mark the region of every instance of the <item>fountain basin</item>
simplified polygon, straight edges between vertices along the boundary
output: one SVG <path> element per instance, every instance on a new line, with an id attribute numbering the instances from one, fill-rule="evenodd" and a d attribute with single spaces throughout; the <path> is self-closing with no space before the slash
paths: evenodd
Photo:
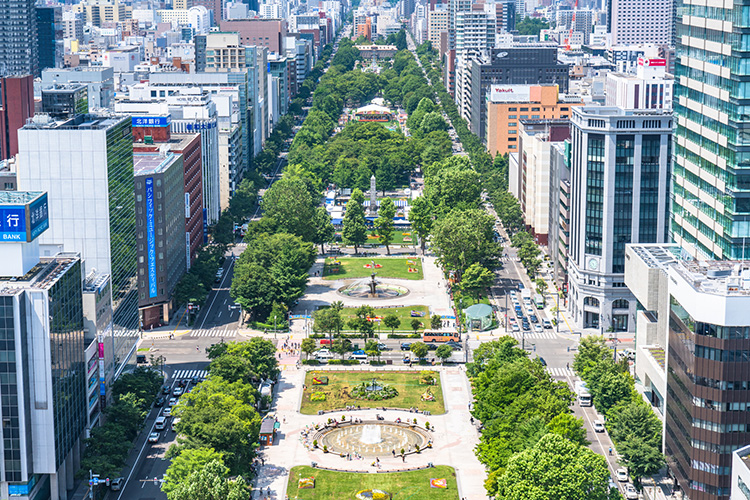
<path id="1" fill-rule="evenodd" d="M 378 282 L 375 288 L 375 294 L 372 293 L 371 282 L 364 280 L 360 280 L 339 288 L 337 291 L 338 294 L 346 297 L 357 299 L 371 299 L 376 300 L 391 299 L 405 296 L 409 294 L 409 289 L 402 286 L 389 283 Z"/>
<path id="2" fill-rule="evenodd" d="M 381 421 L 363 421 L 357 424 L 341 423 L 335 427 L 327 427 L 317 432 L 314 437 L 320 449 L 326 446 L 328 451 L 334 453 L 357 453 L 368 458 L 383 457 L 392 454 L 392 449 L 399 455 L 401 449 L 415 451 L 417 444 L 421 450 L 427 449 L 428 442 L 432 439 L 430 433 L 425 429 L 407 424 L 386 423 Z"/>

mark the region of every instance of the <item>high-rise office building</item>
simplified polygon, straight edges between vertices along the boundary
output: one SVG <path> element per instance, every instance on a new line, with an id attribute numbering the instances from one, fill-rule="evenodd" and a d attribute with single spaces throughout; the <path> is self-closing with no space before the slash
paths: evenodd
<path id="1" fill-rule="evenodd" d="M 35 8 L 35 0 L 4 0 L 0 5 L 0 53 L 0 77 L 12 75 L 22 75 L 29 74 L 39 76 L 39 60 L 37 30 L 37 20 Z"/>
<path id="2" fill-rule="evenodd" d="M 0 363 L 2 401 L 0 407 L 3 423 L 0 429 L 0 454 L 2 462 L 0 482 L 0 498 L 38 498 L 53 499 L 68 498 L 67 491 L 73 488 L 73 475 L 79 468 L 86 421 L 86 367 L 84 361 L 84 338 L 81 259 L 77 254 L 59 254 L 54 257 L 40 259 L 38 238 L 49 226 L 49 204 L 47 194 L 42 192 L 2 192 L 0 196 L 0 204 L 3 208 L 3 219 L 0 223 L 0 326 L 0 357 L 9 361 Z"/>
<path id="3" fill-rule="evenodd" d="M 88 86 L 80 84 L 60 84 L 41 89 L 42 103 L 41 111 L 50 115 L 56 118 L 66 118 L 78 114 L 85 114 L 89 112 L 88 95 Z"/>
<path id="4" fill-rule="evenodd" d="M 750 138 L 745 131 L 750 125 L 750 114 L 746 113 L 745 99 L 750 83 L 744 81 L 749 70 L 745 68 L 746 57 L 742 53 L 728 49 L 738 30 L 750 29 L 750 15 L 738 15 L 729 10 L 719 9 L 711 12 L 686 7 L 677 10 L 676 25 L 681 36 L 677 38 L 677 49 L 674 110 L 676 123 L 673 179 L 671 236 L 682 248 L 695 257 L 714 259 L 747 259 L 750 254 L 750 245 L 746 245 L 750 232 Z M 710 35 L 726 42 L 707 42 L 704 35 L 698 35 L 700 23 L 713 25 Z"/>
<path id="5" fill-rule="evenodd" d="M 34 100 L 33 75 L 0 78 L 0 160 L 9 159 L 18 153 L 18 130 L 25 125 L 27 119 L 34 115 Z"/>
<path id="6" fill-rule="evenodd" d="M 569 306 L 571 315 L 577 327 L 619 331 L 634 331 L 632 317 L 636 311 L 636 302 L 624 283 L 625 245 L 629 243 L 663 243 L 667 236 L 669 160 L 671 156 L 672 116 L 668 111 L 635 111 L 612 107 L 583 106 L 572 109 L 572 142 L 569 265 Z"/>
<path id="7" fill-rule="evenodd" d="M 83 67 L 79 66 L 74 68 L 54 69 L 49 69 L 42 71 L 42 82 L 43 86 L 50 86 L 58 84 L 75 83 L 85 84 L 88 88 L 87 96 L 89 103 L 89 108 L 93 110 L 104 108 L 112 108 L 114 100 L 114 67 L 89 66 Z"/>
<path id="8" fill-rule="evenodd" d="M 61 67 L 63 62 L 64 48 L 63 35 L 64 37 L 64 26 L 62 16 L 62 7 L 58 6 L 48 7 L 37 6 L 36 10 L 38 39 L 39 71 L 49 68 L 57 68 Z"/>
<path id="9" fill-rule="evenodd" d="M 678 245 L 629 245 L 627 249 L 626 283 L 638 299 L 635 376 L 643 383 L 644 395 L 663 422 L 663 445 L 669 468 L 685 497 L 694 500 L 732 500 L 745 498 L 745 493 L 732 494 L 732 476 L 735 472 L 732 461 L 733 452 L 746 445 L 750 437 L 750 382 L 750 269 L 745 261 L 713 261 L 686 259 Z"/>
<path id="10" fill-rule="evenodd" d="M 612 0 L 607 3 L 609 11 L 607 16 L 612 45 L 654 44 L 661 45 L 673 45 L 673 8 L 674 4 L 673 0 Z M 728 16 L 731 20 L 731 12 Z"/>
<path id="11" fill-rule="evenodd" d="M 186 270 L 186 257 L 184 235 L 184 218 L 185 208 L 183 166 L 182 156 L 167 152 L 135 153 L 134 158 L 135 180 L 138 257 L 138 288 L 141 325 L 144 329 L 169 323 L 172 312 L 172 296 L 175 286 Z"/>
<path id="12" fill-rule="evenodd" d="M 450 25 L 450 12 L 448 8 L 445 4 L 437 4 L 434 9 L 429 11 L 428 16 L 428 36 L 434 50 L 440 50 L 440 34 L 444 32 L 447 33 Z"/>
<path id="13" fill-rule="evenodd" d="M 131 119 L 96 115 L 79 115 L 57 123 L 42 115 L 38 116 L 19 131 L 19 156 L 18 189 L 46 191 L 49 197 L 50 211 L 50 229 L 39 239 L 41 254 L 52 256 L 62 251 L 72 251 L 80 253 L 83 259 L 87 275 L 93 271 L 111 276 L 115 360 L 118 374 L 133 354 L 138 338 L 138 302 L 136 285 L 137 257 Z"/>

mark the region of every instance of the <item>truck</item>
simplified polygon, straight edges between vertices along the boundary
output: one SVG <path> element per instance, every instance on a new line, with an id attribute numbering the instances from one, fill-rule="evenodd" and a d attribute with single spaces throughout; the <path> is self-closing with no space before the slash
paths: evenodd
<path id="1" fill-rule="evenodd" d="M 592 406 L 592 397 L 587 387 L 586 382 L 582 381 L 575 381 L 575 391 L 580 407 L 588 407 Z"/>
<path id="2" fill-rule="evenodd" d="M 523 288 L 525 289 L 521 290 L 522 302 L 526 305 L 531 302 L 531 298 L 532 294 L 531 295 L 531 290 Z"/>

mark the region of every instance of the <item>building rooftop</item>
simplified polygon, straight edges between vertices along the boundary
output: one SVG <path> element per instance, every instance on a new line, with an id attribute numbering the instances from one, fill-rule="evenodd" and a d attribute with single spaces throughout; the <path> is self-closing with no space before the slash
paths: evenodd
<path id="1" fill-rule="evenodd" d="M 71 130 L 104 130 L 112 127 L 129 118 L 105 114 L 80 114 L 65 120 L 56 121 L 48 115 L 44 114 L 37 114 L 29 119 L 23 129 L 26 130 L 38 129 Z"/>
<path id="2" fill-rule="evenodd" d="M 69 93 L 88 89 L 87 85 L 79 83 L 67 83 L 65 84 L 53 84 L 46 86 L 41 89 L 43 93 Z"/>
<path id="3" fill-rule="evenodd" d="M 678 260 L 676 265 L 671 268 L 698 292 L 726 296 L 750 296 L 750 261 L 744 261 L 714 260 L 710 261 L 690 260 Z"/>
<path id="4" fill-rule="evenodd" d="M 673 244 L 630 244 L 629 246 L 633 252 L 641 258 L 647 264 L 649 268 L 654 268 L 665 269 L 672 264 L 677 263 L 680 258 L 680 249 L 679 245 Z"/>
<path id="5" fill-rule="evenodd" d="M 176 160 L 179 156 L 166 151 L 163 153 L 153 152 L 134 153 L 133 157 L 134 167 L 134 176 L 148 175 L 162 173 L 168 169 Z"/>
<path id="6" fill-rule="evenodd" d="M 36 191 L 32 191 L 28 192 L 24 191 L 0 191 L 0 205 L 25 205 L 35 200 L 45 194 L 44 192 Z"/>
<path id="7" fill-rule="evenodd" d="M 80 255 L 77 253 L 60 253 L 53 257 L 44 257 L 40 258 L 40 262 L 35 266 L 25 275 L 21 277 L 0 277 L 0 295 L 15 295 L 28 288 L 47 289 L 54 285 L 58 278 L 68 270 L 76 261 L 80 260 Z"/>
<path id="8" fill-rule="evenodd" d="M 573 113 L 589 116 L 591 115 L 604 117 L 613 116 L 655 116 L 672 115 L 672 110 L 653 109 L 635 110 L 625 109 L 615 106 L 593 106 L 578 106 L 573 109 Z"/>

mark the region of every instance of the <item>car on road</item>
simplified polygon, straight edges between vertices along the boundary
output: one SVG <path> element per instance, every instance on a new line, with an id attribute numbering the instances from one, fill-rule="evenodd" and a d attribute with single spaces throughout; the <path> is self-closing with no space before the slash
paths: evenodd
<path id="1" fill-rule="evenodd" d="M 168 406 L 171 407 L 175 406 L 176 405 L 178 400 L 176 397 L 173 397 L 169 399 Z"/>
<path id="2" fill-rule="evenodd" d="M 616 471 L 616 477 L 618 481 L 623 482 L 627 482 L 629 478 L 628 479 L 628 474 L 626 469 L 624 468 L 618 468 Z"/>
<path id="3" fill-rule="evenodd" d="M 542 357 L 539 357 L 537 358 L 542 365 L 546 367 L 547 365 L 547 364 L 546 360 Z"/>
<path id="4" fill-rule="evenodd" d="M 156 432 L 151 432 L 148 438 L 148 442 L 153 443 L 157 443 L 159 439 L 160 435 L 160 433 Z"/>
<path id="5" fill-rule="evenodd" d="M 120 491 L 124 483 L 124 477 L 119 477 L 112 479 L 110 482 L 110 489 L 113 491 Z"/>
<path id="6" fill-rule="evenodd" d="M 543 330 L 542 326 L 538 324 L 535 324 L 534 327 L 534 331 L 538 333 L 541 333 Z"/>
<path id="7" fill-rule="evenodd" d="M 605 432 L 605 427 L 602 421 L 597 419 L 598 420 L 594 420 L 593 424 L 593 428 L 595 432 L 599 432 L 601 433 Z"/>
<path id="8" fill-rule="evenodd" d="M 400 344 L 400 348 L 402 351 L 406 351 L 410 350 L 411 345 L 412 344 L 408 342 L 404 342 Z"/>
<path id="9" fill-rule="evenodd" d="M 639 495 L 637 491 L 633 485 L 632 484 L 628 484 L 625 489 L 625 498 L 628 500 L 637 500 L 639 499 Z"/>
<path id="10" fill-rule="evenodd" d="M 320 349 L 316 352 L 315 356 L 317 360 L 325 360 L 332 359 L 333 355 L 330 350 L 323 348 L 325 349 Z"/>
<path id="11" fill-rule="evenodd" d="M 173 396 L 178 397 L 182 395 L 184 391 L 183 387 L 178 386 L 177 388 L 176 386 L 172 392 L 172 394 Z"/>
<path id="12" fill-rule="evenodd" d="M 223 268 L 219 268 L 216 273 L 215 278 L 215 283 L 220 283 L 223 277 L 224 273 L 224 272 Z"/>
<path id="13" fill-rule="evenodd" d="M 165 398 L 162 396 L 158 396 L 154 404 L 157 407 L 162 407 L 165 403 Z"/>
<path id="14" fill-rule="evenodd" d="M 362 361 L 362 360 L 366 361 L 367 359 L 367 355 L 364 350 L 359 349 L 361 350 L 356 350 L 350 353 L 349 358 L 350 359 L 354 359 Z"/>
<path id="15" fill-rule="evenodd" d="M 633 348 L 628 348 L 623 351 L 622 350 L 622 355 L 628 359 L 628 360 L 635 361 L 636 352 Z"/>
<path id="16" fill-rule="evenodd" d="M 165 417 L 170 417 L 171 415 L 172 408 L 170 407 L 168 407 L 163 409 L 162 414 Z"/>
<path id="17" fill-rule="evenodd" d="M 608 481 L 609 488 L 617 490 L 617 485 L 614 481 L 610 475 L 609 479 L 609 483 Z"/>
<path id="18" fill-rule="evenodd" d="M 383 343 L 378 343 L 378 349 L 382 351 L 392 350 L 391 349 L 391 348 L 385 344 Z"/>
<path id="19" fill-rule="evenodd" d="M 320 345 L 329 345 L 331 344 L 331 340 L 329 339 L 321 339 L 320 341 Z"/>
<path id="20" fill-rule="evenodd" d="M 524 322 L 522 325 L 522 329 L 525 331 L 529 331 L 531 330 L 530 326 L 528 322 Z"/>
<path id="21" fill-rule="evenodd" d="M 461 343 L 459 342 L 453 341 L 444 342 L 446 343 L 444 344 L 447 345 L 451 347 L 455 350 L 459 350 L 463 347 Z"/>
<path id="22" fill-rule="evenodd" d="M 529 316 L 530 321 L 533 323 L 538 323 L 539 320 L 538 319 L 536 315 L 532 313 L 530 313 Z"/>
<path id="23" fill-rule="evenodd" d="M 520 327 L 515 323 L 514 322 L 511 326 L 511 330 L 514 332 L 518 332 L 520 331 Z"/>
<path id="24" fill-rule="evenodd" d="M 426 344 L 428 348 L 428 350 L 432 351 L 437 349 L 438 345 L 436 342 L 426 342 Z"/>
<path id="25" fill-rule="evenodd" d="M 163 430 L 166 426 L 166 416 L 160 416 L 156 418 L 155 423 L 154 429 L 158 431 L 159 430 Z"/>
<path id="26" fill-rule="evenodd" d="M 169 393 L 170 395 L 171 390 L 169 385 L 164 385 L 162 388 L 162 394 L 168 395 Z"/>
<path id="27" fill-rule="evenodd" d="M 552 323 L 548 320 L 543 320 L 543 328 L 546 329 L 552 329 Z"/>

